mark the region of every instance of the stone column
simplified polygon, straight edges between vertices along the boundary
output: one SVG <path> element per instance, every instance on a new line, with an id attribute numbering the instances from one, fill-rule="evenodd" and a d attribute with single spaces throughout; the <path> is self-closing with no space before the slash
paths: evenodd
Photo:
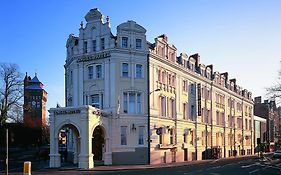
<path id="1" fill-rule="evenodd" d="M 110 143 L 110 139 L 108 138 L 107 137 L 105 143 L 106 149 L 104 150 L 106 150 L 104 154 L 104 164 L 107 165 L 112 165 L 112 153 Z"/>
<path id="2" fill-rule="evenodd" d="M 50 155 L 49 153 L 50 158 L 49 167 L 59 167 L 61 166 L 60 155 L 58 152 L 58 135 L 55 135 L 59 133 L 56 133 L 55 130 L 55 116 L 54 111 L 51 111 L 50 109 Z"/>
<path id="3" fill-rule="evenodd" d="M 90 169 L 94 167 L 93 157 L 92 150 L 92 141 L 91 139 L 92 135 L 88 133 L 90 132 L 89 125 L 89 119 L 88 108 L 84 108 L 81 112 L 82 113 L 81 120 L 81 134 L 80 145 L 79 164 L 79 168 L 84 169 Z"/>

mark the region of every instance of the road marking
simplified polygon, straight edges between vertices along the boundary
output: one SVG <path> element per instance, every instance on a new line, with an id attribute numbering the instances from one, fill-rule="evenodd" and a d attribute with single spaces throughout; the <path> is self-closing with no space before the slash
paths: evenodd
<path id="1" fill-rule="evenodd" d="M 221 166 L 218 166 L 210 168 L 211 169 L 216 169 L 221 168 Z"/>
<path id="2" fill-rule="evenodd" d="M 261 165 L 263 164 L 259 165 L 267 168 L 272 168 L 276 169 L 281 170 L 281 168 L 279 167 L 274 166 L 270 165 Z"/>
<path id="3" fill-rule="evenodd" d="M 260 171 L 260 169 L 255 169 L 257 170 L 254 170 L 248 173 L 250 174 L 254 173 L 258 171 Z"/>
<path id="4" fill-rule="evenodd" d="M 248 168 L 253 166 L 260 165 L 260 163 L 256 163 L 252 164 L 246 165 L 241 166 L 241 168 Z"/>
<path id="5" fill-rule="evenodd" d="M 228 163 L 230 164 L 226 164 L 221 167 L 224 167 L 232 165 L 236 165 L 236 163 Z"/>

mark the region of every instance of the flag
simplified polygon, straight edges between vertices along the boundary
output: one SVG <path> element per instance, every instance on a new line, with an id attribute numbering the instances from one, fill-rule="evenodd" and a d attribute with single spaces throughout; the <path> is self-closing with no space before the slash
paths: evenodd
<path id="1" fill-rule="evenodd" d="M 118 96 L 117 105 L 117 117 L 119 117 L 120 111 L 120 95 Z"/>

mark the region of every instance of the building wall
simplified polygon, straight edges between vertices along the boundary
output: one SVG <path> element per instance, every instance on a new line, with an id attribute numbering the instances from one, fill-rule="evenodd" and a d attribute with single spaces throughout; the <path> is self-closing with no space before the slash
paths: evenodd
<path id="1" fill-rule="evenodd" d="M 150 78 L 150 113 L 150 119 L 151 145 L 150 149 L 151 155 L 151 164 L 197 160 L 203 159 L 207 150 L 216 147 L 221 149 L 221 157 L 227 157 L 232 156 L 235 149 L 238 155 L 253 153 L 254 140 L 253 131 L 253 104 L 251 100 L 251 93 L 242 89 L 236 84 L 236 80 L 228 80 L 228 74 L 213 73 L 212 66 L 206 66 L 200 63 L 200 58 L 198 54 L 193 55 L 189 57 L 183 53 L 177 58 L 175 46 L 167 42 L 167 36 L 161 35 L 155 39 L 155 43 L 150 46 L 150 56 L 149 60 Z M 178 63 L 179 59 L 183 63 Z M 161 130 L 161 134 L 157 133 Z M 153 90 L 160 89 L 156 91 Z M 162 111 L 164 105 L 164 110 Z"/>
<path id="2" fill-rule="evenodd" d="M 267 151 L 275 149 L 274 147 L 278 144 L 279 130 L 279 121 L 278 110 L 276 106 L 276 104 L 274 100 L 268 101 L 270 100 L 264 100 L 262 103 L 261 98 L 262 97 L 255 97 L 255 102 L 254 106 L 255 110 L 254 109 L 255 115 L 256 115 L 265 119 L 266 119 L 266 131 L 265 138 L 267 145 Z"/>
<path id="3" fill-rule="evenodd" d="M 109 18 L 105 19 L 98 9 L 92 9 L 85 17 L 86 21 L 85 25 L 81 24 L 79 31 L 79 36 L 70 35 L 66 45 L 67 49 L 67 55 L 65 67 L 66 91 L 66 106 L 71 107 L 86 105 L 91 105 L 111 114 L 112 120 L 102 124 L 107 125 L 109 135 L 108 140 L 109 141 L 113 164 L 142 164 L 147 163 L 148 154 L 147 149 L 147 105 L 147 59 L 146 30 L 134 21 L 128 21 L 118 25 L 116 37 L 111 32 L 110 22 Z M 122 127 L 127 129 L 125 131 L 126 143 L 121 144 Z M 129 66 L 125 71 L 123 63 Z M 142 141 L 138 140 L 142 134 Z M 140 41 L 139 45 L 135 44 Z M 122 40 L 126 39 L 126 43 Z"/>
<path id="4" fill-rule="evenodd" d="M 111 114 L 111 119 L 102 124 L 107 126 L 109 149 L 113 164 L 144 164 L 150 158 L 151 164 L 199 160 L 203 159 L 212 148 L 221 149 L 222 157 L 232 156 L 235 149 L 239 154 L 251 154 L 253 150 L 253 106 L 251 93 L 237 85 L 235 79 L 228 79 L 228 73 L 213 72 L 213 65 L 206 66 L 200 63 L 200 56 L 196 54 L 189 56 L 183 52 L 177 57 L 177 49 L 174 45 L 169 43 L 166 35 L 162 35 L 156 38 L 153 44 L 147 42 L 144 28 L 132 20 L 118 25 L 116 37 L 111 32 L 110 22 L 109 18 L 104 19 L 103 15 L 97 9 L 93 9 L 85 16 L 86 26 L 82 23 L 77 37 L 73 34 L 69 35 L 66 46 L 67 50 L 67 55 L 65 67 L 65 81 L 66 86 L 65 95 L 66 107 L 73 107 L 88 105 L 93 105 Z M 143 142 L 139 144 L 141 129 L 143 133 Z M 101 66 L 101 77 L 97 75 L 98 66 Z M 122 144 L 122 139 L 121 135 L 125 136 L 127 144 Z M 139 70 L 141 64 L 141 75 L 137 77 Z M 128 64 L 128 69 L 124 69 L 124 63 Z M 131 110 L 136 110 L 140 105 L 139 112 Z"/>

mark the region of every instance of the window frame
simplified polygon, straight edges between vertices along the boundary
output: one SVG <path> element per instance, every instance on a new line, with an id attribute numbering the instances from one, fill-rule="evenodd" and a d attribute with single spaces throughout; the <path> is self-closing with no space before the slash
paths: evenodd
<path id="1" fill-rule="evenodd" d="M 90 100 L 90 102 L 91 106 L 101 109 L 103 109 L 103 94 L 99 93 L 101 94 L 94 94 L 90 95 L 91 102 Z M 93 102 L 93 100 L 94 96 L 96 98 L 97 96 L 98 102 L 99 103 Z M 99 106 L 96 106 L 97 105 Z"/>
<path id="2" fill-rule="evenodd" d="M 95 67 L 95 78 L 99 79 L 103 78 L 103 68 L 102 64 L 97 64 Z M 98 67 L 100 67 L 100 72 L 98 72 Z M 99 77 L 98 74 L 98 73 L 100 73 Z"/>
<path id="3" fill-rule="evenodd" d="M 126 146 L 128 144 L 127 137 L 127 126 L 121 126 L 120 129 L 120 145 L 122 146 Z"/>
<path id="4" fill-rule="evenodd" d="M 129 38 L 125 36 L 122 36 L 121 39 L 121 48 L 128 48 L 128 45 L 129 41 L 128 43 L 129 39 Z"/>
<path id="5" fill-rule="evenodd" d="M 88 79 L 90 80 L 94 78 L 94 69 L 93 71 L 94 67 L 92 65 L 90 66 L 88 66 Z M 91 70 L 90 71 L 90 69 L 91 69 Z"/>
<path id="6" fill-rule="evenodd" d="M 144 144 L 144 139 L 145 131 L 145 127 L 143 126 L 139 126 L 138 129 L 139 133 L 138 131 L 138 145 L 139 145 L 143 146 Z"/>
<path id="7" fill-rule="evenodd" d="M 142 106 L 143 99 L 142 98 L 142 94 L 141 92 L 133 91 L 127 91 L 123 92 L 123 104 L 122 109 L 123 113 L 130 114 L 141 114 L 143 113 Z M 132 107 L 134 108 L 131 108 Z"/>
<path id="8" fill-rule="evenodd" d="M 130 76 L 130 67 L 129 63 L 124 62 L 124 63 L 121 64 L 121 77 L 124 78 L 129 78 Z M 127 65 L 127 70 L 124 69 L 124 66 Z M 127 75 L 127 76 L 124 75 L 128 74 Z"/>
<path id="9" fill-rule="evenodd" d="M 144 78 L 143 73 L 144 72 L 143 69 L 143 65 L 141 64 L 136 64 L 135 67 L 135 78 Z M 140 66 L 140 68 L 137 67 Z"/>
<path id="10" fill-rule="evenodd" d="M 137 50 L 141 50 L 142 48 L 142 39 L 138 38 L 136 38 L 136 48 Z"/>

